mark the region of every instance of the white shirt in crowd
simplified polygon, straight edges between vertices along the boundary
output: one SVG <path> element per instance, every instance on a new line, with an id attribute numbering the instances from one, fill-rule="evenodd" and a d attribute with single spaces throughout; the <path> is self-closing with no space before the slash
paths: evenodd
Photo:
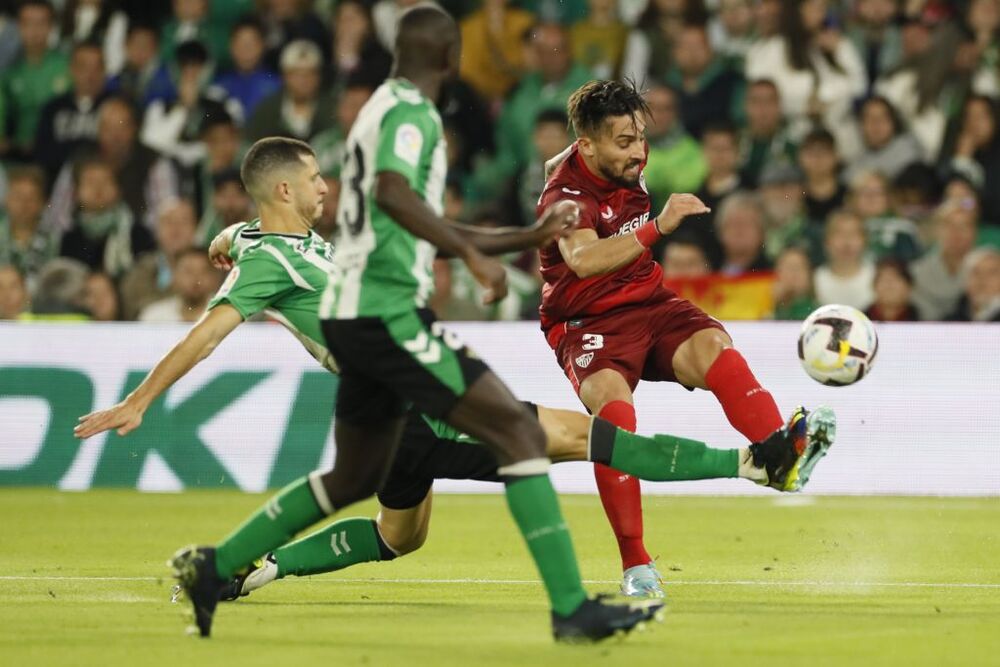
<path id="1" fill-rule="evenodd" d="M 835 275 L 828 266 L 824 265 L 816 269 L 814 276 L 814 286 L 817 300 L 821 305 L 834 304 L 839 304 L 851 306 L 860 310 L 868 308 L 873 302 L 875 297 L 873 288 L 875 273 L 875 266 L 871 261 L 865 261 L 856 275 L 849 277 L 843 277 Z"/>

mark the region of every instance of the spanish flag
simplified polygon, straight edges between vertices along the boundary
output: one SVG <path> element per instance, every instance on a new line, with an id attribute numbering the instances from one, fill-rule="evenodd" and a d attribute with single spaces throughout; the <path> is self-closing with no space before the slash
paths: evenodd
<path id="1" fill-rule="evenodd" d="M 720 320 L 755 320 L 771 318 L 774 308 L 773 290 L 774 274 L 769 271 L 759 271 L 736 277 L 724 276 L 719 274 L 690 278 L 664 279 L 664 285 L 682 297 L 692 302 L 711 316 Z"/>

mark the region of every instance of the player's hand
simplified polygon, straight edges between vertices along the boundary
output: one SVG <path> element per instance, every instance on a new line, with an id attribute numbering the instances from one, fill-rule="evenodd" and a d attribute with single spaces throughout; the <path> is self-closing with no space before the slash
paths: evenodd
<path id="1" fill-rule="evenodd" d="M 574 230 L 579 222 L 579 207 L 576 202 L 569 200 L 562 200 L 548 207 L 532 228 L 539 237 L 539 246 L 544 246 L 567 236 Z"/>
<path id="2" fill-rule="evenodd" d="M 494 259 L 486 257 L 474 251 L 465 261 L 467 267 L 477 282 L 487 290 L 483 298 L 483 305 L 489 305 L 501 301 L 508 292 L 506 271 L 501 263 Z"/>
<path id="3" fill-rule="evenodd" d="M 127 400 L 125 400 L 110 408 L 93 412 L 79 418 L 79 423 L 74 429 L 74 436 L 80 439 L 85 439 L 108 430 L 116 429 L 118 435 L 123 437 L 141 425 L 144 411 Z"/>
<path id="4" fill-rule="evenodd" d="M 674 231 L 687 216 L 709 213 L 711 209 L 704 204 L 699 198 L 691 194 L 672 194 L 662 211 L 656 219 L 656 225 L 660 235 L 667 235 Z"/>
<path id="5" fill-rule="evenodd" d="M 214 238 L 209 247 L 208 253 L 210 261 L 216 268 L 223 270 L 227 270 L 231 269 L 234 263 L 229 254 L 231 243 L 231 234 L 228 229 L 222 231 Z"/>

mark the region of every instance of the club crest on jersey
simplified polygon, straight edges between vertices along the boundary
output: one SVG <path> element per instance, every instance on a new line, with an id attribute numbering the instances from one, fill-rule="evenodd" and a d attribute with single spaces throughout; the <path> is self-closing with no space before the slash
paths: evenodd
<path id="1" fill-rule="evenodd" d="M 578 356 L 575 360 L 576 365 L 581 368 L 586 369 L 590 365 L 593 360 L 595 354 L 594 352 L 590 352 Z"/>

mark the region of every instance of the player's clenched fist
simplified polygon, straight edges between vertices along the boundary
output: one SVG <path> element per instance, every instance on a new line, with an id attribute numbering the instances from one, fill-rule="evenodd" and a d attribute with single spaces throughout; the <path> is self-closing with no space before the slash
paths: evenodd
<path id="1" fill-rule="evenodd" d="M 687 216 L 708 213 L 712 210 L 693 194 L 672 194 L 662 211 L 656 219 L 656 226 L 661 235 L 665 235 L 674 231 Z"/>
<path id="2" fill-rule="evenodd" d="M 570 200 L 560 200 L 546 209 L 533 227 L 538 237 L 540 247 L 566 236 L 574 230 L 579 222 L 580 209 L 577 203 Z"/>

